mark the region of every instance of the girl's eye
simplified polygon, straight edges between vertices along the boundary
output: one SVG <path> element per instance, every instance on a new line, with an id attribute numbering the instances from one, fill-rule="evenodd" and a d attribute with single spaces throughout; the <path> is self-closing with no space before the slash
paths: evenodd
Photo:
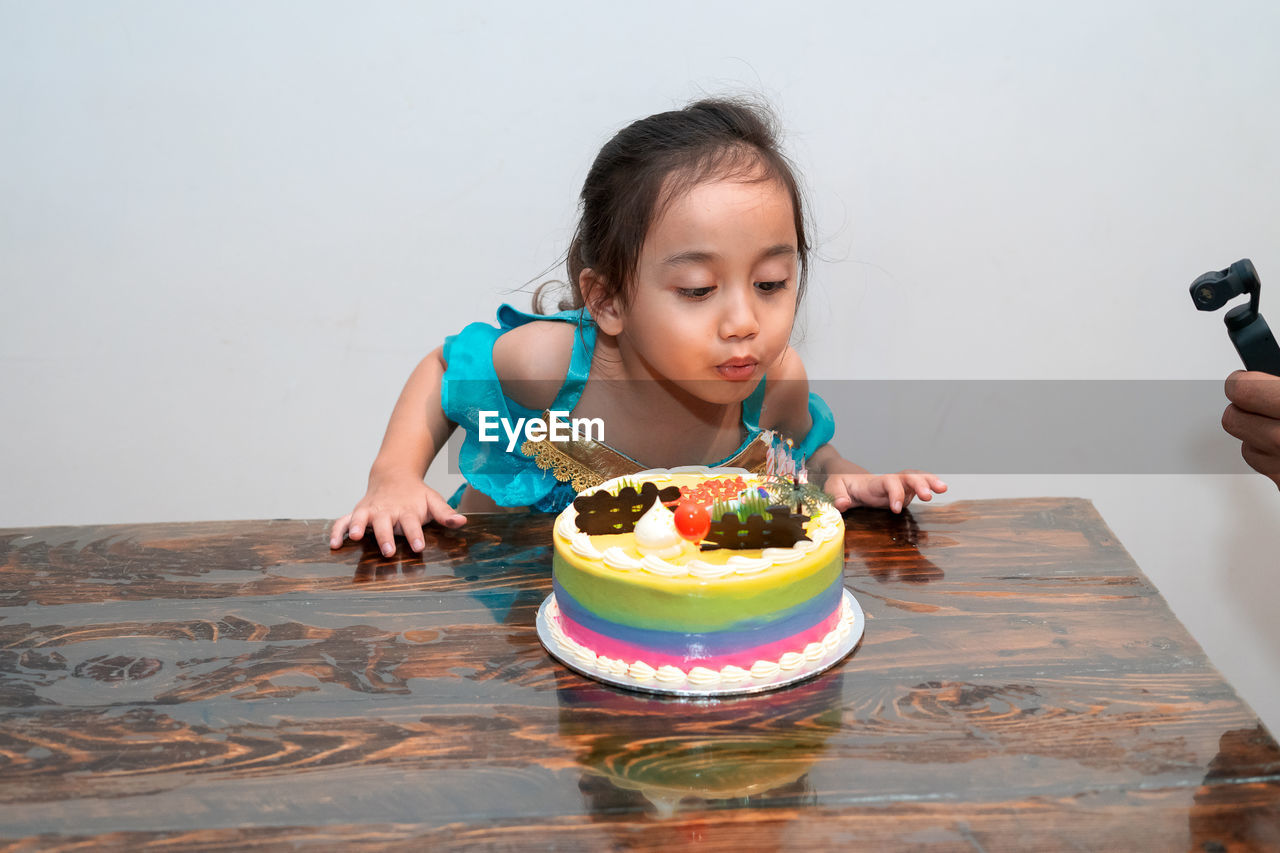
<path id="1" fill-rule="evenodd" d="M 756 282 L 756 288 L 763 292 L 768 293 L 784 290 L 787 284 L 787 280 L 778 280 L 780 281 Z"/>
<path id="2" fill-rule="evenodd" d="M 677 291 L 680 296 L 691 299 L 703 299 L 710 295 L 714 288 L 710 287 L 702 287 L 700 288 L 678 288 Z"/>

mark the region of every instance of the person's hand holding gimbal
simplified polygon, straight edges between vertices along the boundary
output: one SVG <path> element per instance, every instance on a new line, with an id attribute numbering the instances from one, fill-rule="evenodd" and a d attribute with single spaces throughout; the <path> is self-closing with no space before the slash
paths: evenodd
<path id="1" fill-rule="evenodd" d="M 1238 295 L 1249 296 L 1249 302 L 1232 308 L 1224 317 L 1229 336 L 1247 369 L 1230 374 L 1226 382 L 1225 392 L 1231 403 L 1222 415 L 1222 426 L 1228 433 L 1242 441 L 1242 456 L 1251 467 L 1270 478 L 1280 487 L 1280 347 L 1259 310 L 1260 280 L 1251 261 L 1243 258 L 1226 269 L 1201 275 L 1190 285 L 1190 295 L 1199 311 L 1217 311 Z"/>
<path id="2" fill-rule="evenodd" d="M 1231 374 L 1226 381 L 1225 392 L 1232 405 L 1227 407 L 1222 416 L 1222 426 L 1228 433 L 1242 441 L 1242 456 L 1251 467 L 1273 480 L 1280 488 L 1280 377 L 1265 373 L 1240 370 Z"/>

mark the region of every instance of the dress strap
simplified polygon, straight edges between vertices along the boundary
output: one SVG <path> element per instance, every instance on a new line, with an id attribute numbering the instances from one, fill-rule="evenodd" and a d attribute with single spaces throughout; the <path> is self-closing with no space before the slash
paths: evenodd
<path id="1" fill-rule="evenodd" d="M 756 387 L 746 399 L 741 404 L 741 414 L 743 423 L 750 435 L 760 431 L 759 424 L 767 382 L 767 375 L 760 379 Z"/>
<path id="2" fill-rule="evenodd" d="M 812 423 L 809 433 L 798 446 L 797 453 L 803 458 L 810 456 L 823 445 L 831 441 L 834 436 L 834 417 L 830 408 L 818 394 L 811 392 L 809 396 L 808 407 Z"/>
<path id="3" fill-rule="evenodd" d="M 504 303 L 498 310 L 499 323 L 504 330 L 513 328 L 535 320 L 552 320 L 570 323 L 575 327 L 574 340 L 569 368 L 564 381 L 549 409 L 557 411 L 572 411 L 585 387 L 593 356 L 598 328 L 585 308 L 571 309 L 552 314 L 542 315 L 524 312 Z"/>
<path id="4" fill-rule="evenodd" d="M 728 467 L 741 468 L 753 473 L 765 473 L 769 447 L 767 440 L 762 433 L 757 433 L 733 456 L 725 460 L 716 467 Z"/>
<path id="5" fill-rule="evenodd" d="M 564 382 L 553 403 L 552 408 L 558 411 L 572 411 L 584 390 L 592 362 L 597 334 L 597 327 L 585 308 L 576 311 L 574 341 L 569 368 Z"/>

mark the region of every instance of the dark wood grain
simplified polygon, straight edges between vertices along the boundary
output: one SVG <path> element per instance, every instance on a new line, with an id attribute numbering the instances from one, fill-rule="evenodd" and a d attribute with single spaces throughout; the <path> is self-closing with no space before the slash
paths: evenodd
<path id="1" fill-rule="evenodd" d="M 462 531 L 427 530 L 427 551 L 386 559 L 359 543 L 329 552 L 321 522 L 286 521 L 49 528 L 0 531 L 0 850 L 169 849 L 672 849 L 695 843 L 707 850 L 824 849 L 857 845 L 890 850 L 1280 850 L 1280 748 L 1212 665 L 1087 501 L 1055 499 L 956 503 L 897 516 L 868 510 L 848 514 L 846 581 L 867 614 L 867 633 L 852 657 L 826 674 L 785 691 L 730 700 L 689 703 L 628 693 L 576 676 L 545 655 L 533 626 L 537 608 L 550 589 L 549 517 L 525 515 L 474 516 Z"/>

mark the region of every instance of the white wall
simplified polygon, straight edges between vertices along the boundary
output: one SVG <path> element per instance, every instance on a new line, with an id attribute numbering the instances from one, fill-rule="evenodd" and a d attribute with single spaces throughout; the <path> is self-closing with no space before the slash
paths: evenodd
<path id="1" fill-rule="evenodd" d="M 0 0 L 0 400 L 0 525 L 340 515 L 357 499 L 396 392 L 418 358 L 468 321 L 483 317 L 552 265 L 567 246 L 576 192 L 595 149 L 624 122 L 706 93 L 760 91 L 777 105 L 810 188 L 823 258 L 813 277 L 801 346 L 812 374 L 829 379 L 1220 379 L 1236 365 L 1218 317 L 1194 313 L 1184 290 L 1193 275 L 1250 255 L 1267 282 L 1280 282 L 1280 7 L 1268 2 L 810 3 L 788 12 L 773 3 L 550 4 L 30 2 Z M 1279 494 L 1239 464 L 1232 476 L 1066 476 L 950 474 L 952 498 L 1060 494 L 1089 496 L 1235 687 L 1280 732 L 1280 625 L 1276 622 Z M 1186 433 L 1188 447 L 1227 441 L 1209 410 L 1198 423 L 1150 423 L 1151 431 Z M 432 483 L 456 480 L 437 464 Z"/>

